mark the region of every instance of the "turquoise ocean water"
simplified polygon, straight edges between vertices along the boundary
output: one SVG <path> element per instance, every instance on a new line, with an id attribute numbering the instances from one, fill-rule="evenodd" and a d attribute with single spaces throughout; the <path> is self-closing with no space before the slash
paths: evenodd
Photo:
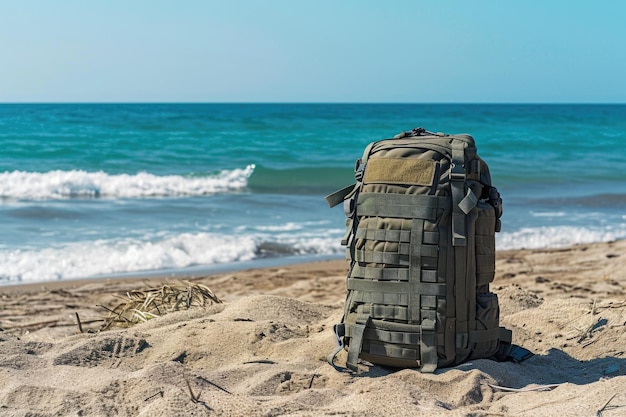
<path id="1" fill-rule="evenodd" d="M 504 201 L 503 229 L 497 238 L 498 249 L 553 247 L 626 238 L 626 105 L 523 105 L 323 104 L 0 104 L 0 285 L 151 271 L 195 271 L 224 266 L 252 266 L 267 263 L 343 256 L 339 242 L 345 228 L 342 209 L 329 209 L 322 196 L 352 182 L 354 162 L 368 143 L 421 125 L 428 130 L 472 134 L 476 139 L 481 157 L 487 161 Z"/>

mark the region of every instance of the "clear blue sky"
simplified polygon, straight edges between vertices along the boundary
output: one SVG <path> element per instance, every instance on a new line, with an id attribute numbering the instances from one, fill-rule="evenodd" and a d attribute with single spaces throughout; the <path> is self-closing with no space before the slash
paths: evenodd
<path id="1" fill-rule="evenodd" d="M 626 103 L 626 1 L 620 0 L 429 1 L 413 0 L 79 0 L 0 0 L 0 102 L 405 102 L 591 102 Z"/>

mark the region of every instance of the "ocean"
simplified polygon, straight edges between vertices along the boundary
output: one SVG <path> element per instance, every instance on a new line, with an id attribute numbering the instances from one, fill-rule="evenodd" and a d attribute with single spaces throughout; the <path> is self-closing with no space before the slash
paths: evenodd
<path id="1" fill-rule="evenodd" d="M 329 209 L 322 196 L 353 182 L 354 163 L 368 143 L 420 126 L 432 131 L 472 134 L 504 200 L 503 228 L 497 237 L 497 249 L 561 247 L 574 244 L 626 239 L 626 117 L 626 105 L 344 104 L 0 104 L 0 285 L 131 274 L 179 274 L 342 257 L 344 252 L 339 243 L 344 231 L 345 217 L 341 208 Z"/>

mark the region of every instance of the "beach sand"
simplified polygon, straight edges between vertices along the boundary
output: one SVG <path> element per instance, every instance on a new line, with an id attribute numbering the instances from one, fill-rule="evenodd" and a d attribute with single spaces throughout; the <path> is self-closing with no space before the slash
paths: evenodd
<path id="1" fill-rule="evenodd" d="M 0 416 L 419 416 L 626 416 L 626 241 L 548 250 L 498 251 L 497 276 L 492 288 L 500 297 L 502 324 L 513 330 L 514 342 L 534 351 L 535 356 L 520 364 L 479 360 L 426 375 L 412 369 L 396 370 L 364 365 L 359 375 L 336 371 L 324 361 L 326 355 L 336 347 L 331 325 L 340 321 L 345 294 L 346 261 L 329 261 L 232 272 L 204 277 L 189 277 L 190 282 L 207 285 L 224 303 L 171 313 L 128 328 L 99 331 L 103 319 L 127 291 L 162 285 L 162 279 L 105 279 L 0 287 Z M 345 353 L 339 354 L 338 364 L 345 364 Z"/>

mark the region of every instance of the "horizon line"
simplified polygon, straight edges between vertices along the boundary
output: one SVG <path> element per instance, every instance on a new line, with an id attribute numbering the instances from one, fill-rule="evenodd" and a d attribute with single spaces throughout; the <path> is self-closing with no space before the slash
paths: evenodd
<path id="1" fill-rule="evenodd" d="M 522 101 L 518 102 L 507 101 L 479 102 L 463 101 L 435 102 L 417 101 L 413 102 L 407 101 L 22 101 L 0 101 L 0 105 L 18 105 L 61 104 L 169 104 L 181 104 L 192 105 L 217 104 L 221 105 L 230 104 L 261 104 L 284 105 L 312 104 L 327 105 L 394 105 L 626 105 L 626 101 L 622 102 L 561 102 L 557 101 L 541 102 Z"/>

